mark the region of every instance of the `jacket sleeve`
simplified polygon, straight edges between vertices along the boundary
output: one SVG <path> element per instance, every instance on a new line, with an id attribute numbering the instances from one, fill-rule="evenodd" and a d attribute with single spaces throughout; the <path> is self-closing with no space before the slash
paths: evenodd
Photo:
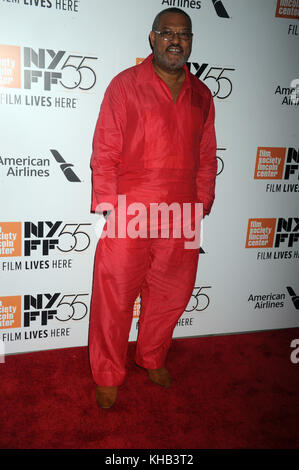
<path id="1" fill-rule="evenodd" d="M 92 180 L 92 202 L 91 211 L 102 212 L 108 210 L 116 206 L 117 200 L 117 188 L 118 166 L 120 162 L 123 144 L 124 129 L 126 124 L 125 97 L 120 85 L 119 81 L 116 76 L 110 83 L 105 93 L 101 106 L 93 138 L 93 149 L 91 158 Z"/>
<path id="2" fill-rule="evenodd" d="M 203 216 L 209 214 L 215 197 L 215 184 L 217 169 L 217 165 L 216 152 L 217 148 L 215 130 L 215 109 L 212 95 L 210 95 L 210 101 L 208 114 L 205 122 L 202 136 L 200 144 L 200 162 L 197 170 L 196 181 L 198 201 L 203 203 Z"/>

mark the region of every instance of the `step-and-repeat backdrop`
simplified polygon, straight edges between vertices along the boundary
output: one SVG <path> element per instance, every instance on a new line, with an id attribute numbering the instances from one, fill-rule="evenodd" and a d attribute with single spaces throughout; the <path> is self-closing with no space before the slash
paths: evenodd
<path id="1" fill-rule="evenodd" d="M 12 353 L 87 345 L 94 253 L 103 222 L 101 216 L 90 213 L 91 183 L 90 160 L 93 134 L 103 94 L 109 82 L 118 72 L 135 64 L 150 53 L 148 37 L 154 17 L 160 10 L 172 6 L 181 7 L 192 17 L 194 32 L 193 50 L 188 63 L 190 70 L 211 89 L 215 99 L 218 167 L 215 202 L 211 215 L 204 219 L 202 244 L 197 278 L 192 297 L 175 329 L 174 338 L 295 327 L 299 326 L 299 280 L 298 271 L 299 249 L 299 138 L 298 134 L 299 86 L 298 55 L 299 33 L 299 0 L 113 0 L 1 0 L 0 5 L 0 275 L 0 341 L 6 353 Z M 132 313 L 131 342 L 137 338 L 140 301 L 138 297 Z"/>

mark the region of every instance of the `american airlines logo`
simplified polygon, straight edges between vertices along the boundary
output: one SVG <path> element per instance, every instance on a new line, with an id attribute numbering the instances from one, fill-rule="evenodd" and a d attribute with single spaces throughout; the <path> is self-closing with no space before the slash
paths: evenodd
<path id="1" fill-rule="evenodd" d="M 67 163 L 58 151 L 54 149 L 51 149 L 50 151 L 57 162 L 60 164 L 60 168 L 67 180 L 71 182 L 81 182 L 81 181 L 75 173 L 71 167 L 74 165 L 71 163 Z"/>
<path id="2" fill-rule="evenodd" d="M 222 1 L 220 0 L 212 0 L 213 5 L 218 16 L 224 18 L 229 18 L 229 16 L 224 6 Z"/>
<path id="3" fill-rule="evenodd" d="M 201 9 L 202 0 L 162 0 L 161 4 L 170 7 L 186 8 L 197 9 L 197 10 Z M 224 5 L 222 0 L 212 0 L 212 5 L 214 6 L 216 14 L 220 17 L 223 18 L 230 18 Z"/>

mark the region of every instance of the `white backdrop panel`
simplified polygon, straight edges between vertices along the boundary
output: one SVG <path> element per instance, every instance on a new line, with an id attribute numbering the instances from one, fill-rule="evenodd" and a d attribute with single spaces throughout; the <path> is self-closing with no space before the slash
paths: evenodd
<path id="1" fill-rule="evenodd" d="M 202 250 L 193 295 L 174 332 L 174 338 L 293 327 L 299 326 L 299 314 L 294 295 L 299 293 L 298 276 L 299 240 L 295 237 L 298 232 L 298 105 L 290 103 L 291 80 L 298 78 L 298 12 L 291 18 L 275 17 L 278 0 L 222 1 L 228 17 L 218 15 L 212 1 L 115 0 L 111 3 L 97 0 L 31 2 L 20 0 L 15 2 L 1 1 L 0 8 L 0 122 L 1 127 L 0 162 L 1 213 L 0 220 L 0 340 L 4 342 L 6 353 L 11 353 L 87 345 L 94 253 L 103 220 L 90 212 L 91 188 L 90 160 L 93 134 L 102 98 L 108 84 L 115 75 L 150 53 L 148 35 L 156 13 L 169 6 L 180 6 L 192 17 L 194 33 L 193 51 L 189 61 L 190 70 L 208 85 L 215 96 L 219 173 L 217 178 L 215 203 L 211 215 L 204 220 Z M 284 155 L 279 178 L 274 179 L 254 179 L 258 147 L 273 155 L 279 147 Z M 249 218 L 272 230 L 268 245 L 248 249 L 246 245 Z M 138 309 L 137 303 L 130 335 L 131 342 L 137 338 Z M 288 149 L 294 149 L 292 161 L 287 163 Z M 293 164 L 292 172 L 287 177 L 287 164 Z"/>

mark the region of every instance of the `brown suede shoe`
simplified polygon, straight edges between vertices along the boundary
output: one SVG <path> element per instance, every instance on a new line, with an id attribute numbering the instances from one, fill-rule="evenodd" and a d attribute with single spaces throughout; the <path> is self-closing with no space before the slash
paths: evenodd
<path id="1" fill-rule="evenodd" d="M 148 369 L 148 373 L 151 380 L 155 383 L 162 386 L 167 388 L 171 386 L 172 380 L 168 370 L 164 367 L 161 368 L 157 369 Z"/>
<path id="2" fill-rule="evenodd" d="M 117 395 L 118 387 L 114 386 L 97 386 L 96 389 L 96 399 L 97 403 L 100 407 L 105 409 L 110 408 L 113 406 L 116 400 Z"/>

